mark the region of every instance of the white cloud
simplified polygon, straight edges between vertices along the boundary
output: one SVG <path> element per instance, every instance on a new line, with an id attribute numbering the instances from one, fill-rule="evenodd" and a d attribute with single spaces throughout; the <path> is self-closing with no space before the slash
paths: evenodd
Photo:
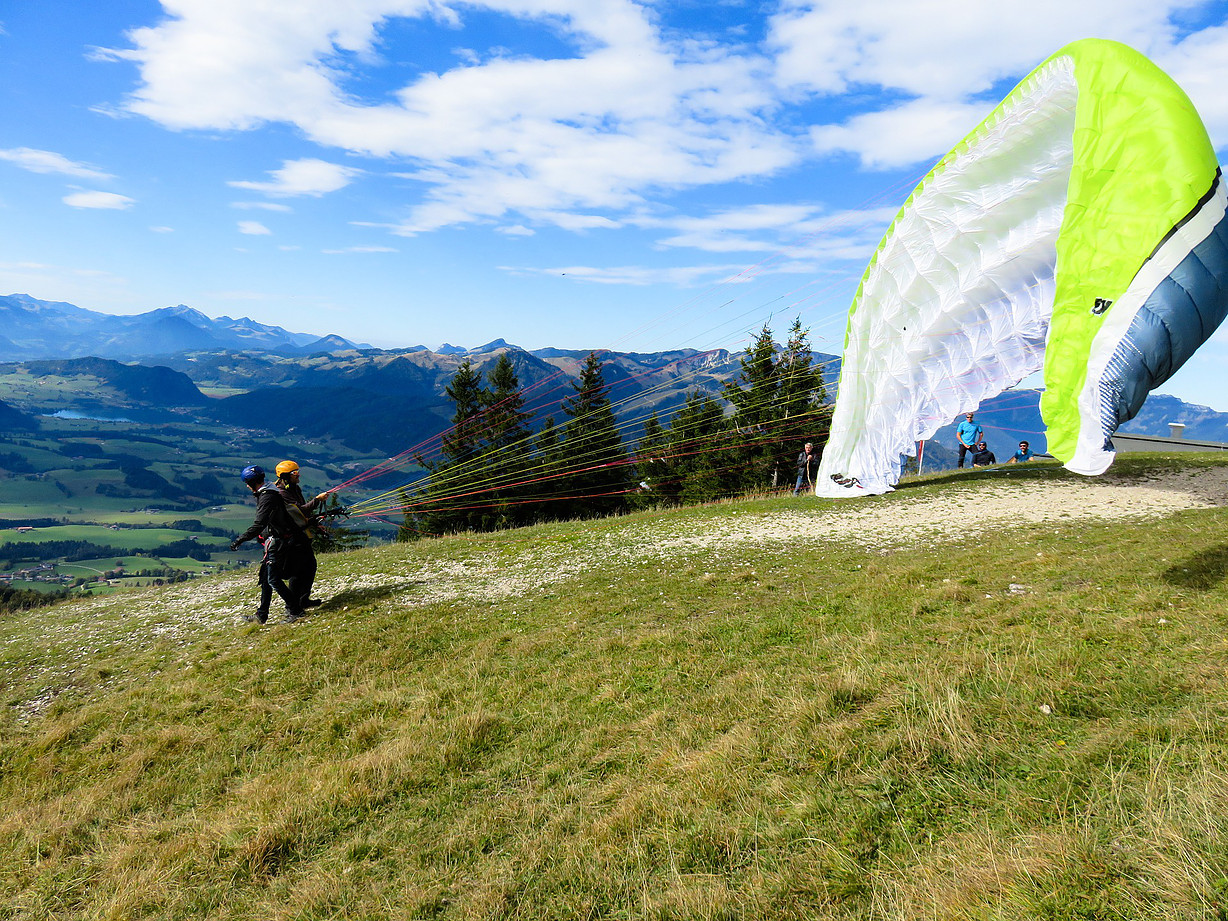
<path id="1" fill-rule="evenodd" d="M 584 266 L 570 266 L 535 269 L 503 267 L 508 273 L 563 277 L 595 283 L 615 285 L 646 286 L 663 284 L 682 287 L 728 281 L 742 271 L 744 267 L 731 265 L 702 265 L 659 268 L 640 266 L 606 267 Z"/>
<path id="2" fill-rule="evenodd" d="M 934 160 L 943 155 L 987 115 L 996 103 L 975 102 L 971 103 L 945 102 L 926 98 L 912 101 L 890 110 L 870 112 L 855 116 L 842 125 L 816 126 L 810 131 L 816 150 L 822 153 L 848 152 L 858 156 L 863 166 L 873 169 L 891 169 Z"/>
<path id="3" fill-rule="evenodd" d="M 31 172 L 46 174 L 60 174 L 78 178 L 104 181 L 115 177 L 88 165 L 72 161 L 55 152 L 23 147 L 0 150 L 0 160 L 6 161 Z"/>
<path id="4" fill-rule="evenodd" d="M 371 245 L 361 245 L 335 249 L 328 249 L 322 250 L 322 253 L 331 255 L 344 254 L 387 253 L 395 253 L 400 251 L 395 248 L 385 246 Z"/>
<path id="5" fill-rule="evenodd" d="M 274 212 L 285 213 L 293 212 L 293 207 L 281 203 L 267 202 L 232 202 L 231 207 L 241 210 L 262 210 Z"/>
<path id="6" fill-rule="evenodd" d="M 535 217 L 543 221 L 571 231 L 584 231 L 600 229 L 618 229 L 623 223 L 605 216 L 561 211 L 540 211 L 535 213 Z"/>
<path id="7" fill-rule="evenodd" d="M 240 233 L 247 235 L 271 235 L 272 231 L 266 226 L 260 222 L 248 220 L 238 222 L 238 229 Z"/>
<path id="8" fill-rule="evenodd" d="M 783 268 L 785 261 L 798 258 L 865 262 L 898 209 L 884 208 L 828 212 L 817 206 L 798 204 L 759 204 L 736 209 L 728 209 L 701 217 L 637 218 L 633 222 L 642 228 L 663 230 L 672 232 L 658 241 L 659 245 L 672 248 L 688 248 L 715 253 L 771 253 L 772 272 L 791 271 Z"/>
<path id="9" fill-rule="evenodd" d="M 142 81 L 124 107 L 173 128 L 249 129 L 268 122 L 289 122 L 313 142 L 361 155 L 412 161 L 415 180 L 426 184 L 422 200 L 398 229 L 406 235 L 461 222 L 494 220 L 507 213 L 590 211 L 635 207 L 649 189 L 688 187 L 764 175 L 796 162 L 803 153 L 796 136 L 771 128 L 764 115 L 775 107 L 763 58 L 688 43 L 669 44 L 657 33 L 645 6 L 629 0 L 481 0 L 471 6 L 440 0 L 373 0 L 345 5 L 328 0 L 301 0 L 293 4 L 252 4 L 238 0 L 176 0 L 171 19 L 128 34 L 132 47 L 107 53 L 138 65 Z M 338 61 L 380 53 L 378 30 L 389 16 L 432 16 L 458 27 L 475 6 L 542 26 L 571 47 L 556 59 L 506 58 L 486 51 L 450 70 L 418 76 L 392 96 L 366 101 L 346 91 L 348 76 Z M 269 194 L 308 194 L 288 176 L 275 174 L 271 181 L 233 184 Z"/>
<path id="10" fill-rule="evenodd" d="M 305 195 L 318 197 L 345 187 L 359 171 L 355 169 L 313 158 L 305 158 L 292 161 L 284 161 L 281 169 L 270 171 L 271 180 L 265 182 L 245 181 L 229 181 L 228 186 L 259 192 L 276 197 L 289 197 Z"/>
<path id="11" fill-rule="evenodd" d="M 1162 63 L 1170 57 L 1183 61 L 1194 80 L 1191 86 L 1203 85 L 1209 109 L 1228 130 L 1228 104 L 1221 89 L 1227 70 L 1224 37 L 1206 33 L 1181 43 L 1176 14 L 1207 5 L 1201 0 L 1038 0 L 975 4 L 960 0 L 877 0 L 873 3 L 849 3 L 842 0 L 789 0 L 772 20 L 770 43 L 777 53 L 775 78 L 781 89 L 795 97 L 891 94 L 902 102 L 851 117 L 841 124 L 814 125 L 810 133 L 819 153 L 849 152 L 870 168 L 899 167 L 934 160 L 971 129 L 1004 93 L 1003 82 L 1013 83 L 1064 44 L 1091 35 L 1127 43 Z M 1189 82 L 1174 70 L 1179 83 Z"/>
<path id="12" fill-rule="evenodd" d="M 160 234 L 174 233 L 174 228 L 167 226 L 161 225 L 159 226 L 152 226 L 149 228 L 152 232 Z"/>
<path id="13" fill-rule="evenodd" d="M 965 0 L 876 0 L 872 3 L 854 3 L 843 0 L 788 0 L 771 23 L 771 42 L 777 49 L 777 79 L 782 86 L 834 94 L 869 85 L 902 92 L 908 96 L 955 100 L 990 90 L 998 80 L 1018 78 L 1065 43 L 1090 36 L 1120 40 L 1148 53 L 1172 44 L 1177 32 L 1170 20 L 1172 13 L 1205 5 L 1202 0 L 1005 0 L 995 3 L 970 3 Z"/>
<path id="14" fill-rule="evenodd" d="M 77 191 L 63 197 L 63 202 L 71 207 L 83 209 L 127 210 L 136 202 L 131 198 L 115 193 L 100 191 Z"/>
<path id="15" fill-rule="evenodd" d="M 403 237 L 471 221 L 525 229 L 545 222 L 573 230 L 616 225 L 663 192 L 760 179 L 814 158 L 848 152 L 870 168 L 900 167 L 930 161 L 966 132 L 1011 83 L 1060 46 L 1088 34 L 1116 38 L 1184 70 L 1218 137 L 1228 137 L 1228 95 L 1221 92 L 1228 66 L 1228 40 L 1213 31 L 1183 39 L 1177 12 L 1207 8 L 1204 0 L 1014 0 L 978 4 L 962 0 L 781 0 L 761 48 L 673 38 L 658 28 L 651 3 L 628 0 L 296 0 L 295 4 L 233 0 L 174 0 L 164 21 L 128 33 L 129 46 L 104 53 L 137 65 L 141 81 L 122 107 L 174 129 L 244 130 L 285 123 L 319 147 L 390 161 L 408 181 L 404 220 L 388 222 Z M 516 18 L 523 27 L 547 29 L 561 50 L 549 60 L 483 46 L 454 55 L 455 66 L 414 74 L 409 56 L 386 61 L 412 75 L 391 91 L 363 95 L 365 69 L 385 62 L 384 27 L 398 16 L 429 20 L 457 31 L 453 46 L 470 45 L 464 19 L 492 14 Z M 327 194 L 350 183 L 358 171 L 323 159 L 288 160 L 264 180 L 234 180 L 230 185 L 275 197 Z M 847 93 L 845 120 L 810 125 L 777 117 L 786 103 L 818 104 Z M 866 99 L 880 100 L 878 110 L 864 111 Z"/>

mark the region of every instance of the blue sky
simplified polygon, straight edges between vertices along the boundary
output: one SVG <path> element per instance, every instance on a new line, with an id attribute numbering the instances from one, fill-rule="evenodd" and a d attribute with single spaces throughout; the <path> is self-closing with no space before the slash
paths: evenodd
<path id="1" fill-rule="evenodd" d="M 1166 69 L 1195 101 L 1222 156 L 1228 137 L 1228 3 L 1139 0 L 888 0 L 758 3 L 711 0 L 494 0 L 485 4 L 435 0 L 106 0 L 0 0 L 0 290 L 126 315 L 183 302 L 212 316 L 246 316 L 299 331 L 337 334 L 383 347 L 482 343 L 501 337 L 527 348 L 741 348 L 766 320 L 781 334 L 800 315 L 818 350 L 839 353 L 847 309 L 865 264 L 897 208 L 929 167 L 1039 61 L 1070 40 L 1094 35 L 1130 43 Z M 1219 371 L 1228 357 L 1228 331 L 1222 331 L 1162 390 L 1228 411 Z"/>

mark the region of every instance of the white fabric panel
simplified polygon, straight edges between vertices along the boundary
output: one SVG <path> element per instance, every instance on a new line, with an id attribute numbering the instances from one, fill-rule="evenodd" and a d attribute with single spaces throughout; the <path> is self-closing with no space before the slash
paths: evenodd
<path id="1" fill-rule="evenodd" d="M 831 435 L 823 455 L 816 491 L 821 497 L 888 492 L 898 480 L 900 455 L 915 455 L 917 439 L 928 439 L 955 418 L 1041 368 L 1052 305 L 1056 241 L 1062 221 L 1073 154 L 1074 112 L 1077 92 L 1071 59 L 1061 57 L 1014 94 L 993 120 L 924 181 L 889 230 L 868 270 L 851 314 Z M 841 487 L 833 479 L 857 476 L 860 487 Z"/>

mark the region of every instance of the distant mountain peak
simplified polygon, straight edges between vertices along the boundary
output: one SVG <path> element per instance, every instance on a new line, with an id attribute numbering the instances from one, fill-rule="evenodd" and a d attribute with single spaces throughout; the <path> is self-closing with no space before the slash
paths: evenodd
<path id="1" fill-rule="evenodd" d="M 171 307 L 158 308 L 140 316 L 160 317 L 167 316 L 181 318 L 199 328 L 205 329 L 214 325 L 214 321 L 200 311 L 182 304 Z"/>
<path id="2" fill-rule="evenodd" d="M 523 350 L 518 346 L 508 343 L 504 338 L 499 338 L 484 345 L 467 350 L 467 354 L 479 354 L 492 352 L 501 349 L 506 349 Z"/>
<path id="3" fill-rule="evenodd" d="M 439 355 L 453 355 L 466 354 L 469 350 L 463 347 L 453 345 L 445 342 L 437 348 L 434 352 Z"/>

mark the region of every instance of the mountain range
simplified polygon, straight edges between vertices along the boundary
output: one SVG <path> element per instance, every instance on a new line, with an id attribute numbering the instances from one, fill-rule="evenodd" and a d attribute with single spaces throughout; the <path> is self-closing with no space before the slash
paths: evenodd
<path id="1" fill-rule="evenodd" d="M 0 297 L 0 362 L 53 358 L 101 357 L 127 360 L 148 358 L 192 350 L 220 349 L 276 351 L 291 354 L 308 354 L 361 346 L 340 337 L 296 333 L 245 318 L 235 319 L 225 316 L 214 319 L 188 306 L 166 307 L 131 316 L 110 315 L 84 309 L 68 303 L 43 301 L 21 293 Z"/>
<path id="2" fill-rule="evenodd" d="M 340 336 L 317 337 L 243 319 L 212 318 L 183 305 L 125 317 L 104 315 L 68 304 L 40 301 L 25 295 L 0 296 L 0 360 L 20 363 L 25 375 L 44 380 L 49 376 L 82 380 L 73 410 L 87 413 L 120 410 L 134 419 L 185 411 L 230 425 L 336 440 L 361 448 L 398 452 L 432 438 L 448 427 L 453 409 L 443 391 L 464 360 L 483 376 L 504 351 L 511 357 L 534 421 L 562 417 L 561 404 L 589 351 L 549 348 L 527 351 L 500 339 L 472 349 L 451 344 L 384 351 L 356 344 Z M 633 442 L 642 433 L 639 423 L 654 411 L 664 421 L 696 390 L 720 400 L 723 385 L 740 370 L 738 352 L 683 349 L 652 353 L 602 353 L 603 370 L 618 416 L 628 424 L 623 439 Z M 1011 390 L 983 403 L 978 412 L 992 449 L 1002 454 L 1023 438 L 1044 449 L 1038 391 Z M 1228 414 L 1155 393 L 1123 431 L 1166 436 L 1169 422 L 1185 422 L 1187 439 L 1228 442 Z M 0 427 L 29 427 L 35 414 L 64 408 L 62 404 L 40 403 L 36 394 L 0 411 Z M 841 359 L 817 352 L 831 398 L 835 396 Z M 940 462 L 953 437 L 937 436 L 929 456 Z"/>

